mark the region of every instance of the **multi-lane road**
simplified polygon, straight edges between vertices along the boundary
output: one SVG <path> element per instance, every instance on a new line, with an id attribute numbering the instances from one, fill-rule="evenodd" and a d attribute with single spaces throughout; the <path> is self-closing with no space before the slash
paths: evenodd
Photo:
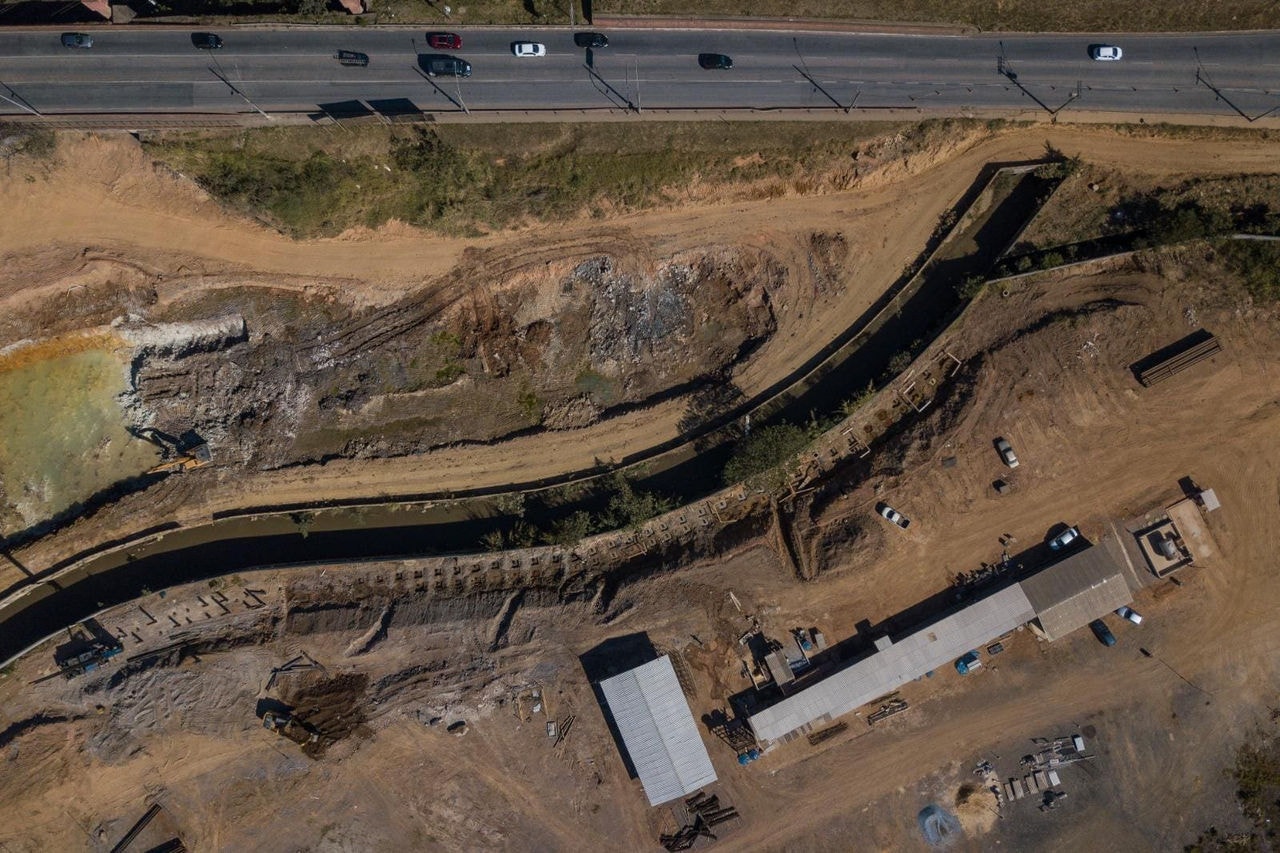
<path id="1" fill-rule="evenodd" d="M 184 28 L 96 28 L 91 50 L 64 49 L 55 30 L 0 31 L 0 115 L 20 114 L 318 112 L 323 104 L 340 113 L 357 102 L 388 110 L 450 111 L 755 109 L 864 110 L 899 108 L 952 112 L 1013 110 L 1122 112 L 1133 115 L 1190 114 L 1255 117 L 1280 115 L 1280 32 L 1159 36 L 969 35 L 862 34 L 785 31 L 620 29 L 608 31 L 610 46 L 590 53 L 574 46 L 570 29 L 461 29 L 465 47 L 449 52 L 472 63 L 471 78 L 428 78 L 422 71 L 423 57 L 443 53 L 426 47 L 423 29 L 220 29 L 225 47 L 217 51 L 196 50 Z M 1119 62 L 1091 61 L 1087 49 L 1092 42 L 1121 45 L 1125 57 Z M 700 51 L 732 55 L 732 70 L 703 71 L 696 60 Z M 546 43 L 548 56 L 516 59 L 509 46 L 518 39 Z M 369 54 L 368 67 L 344 67 L 334 57 L 340 48 Z"/>

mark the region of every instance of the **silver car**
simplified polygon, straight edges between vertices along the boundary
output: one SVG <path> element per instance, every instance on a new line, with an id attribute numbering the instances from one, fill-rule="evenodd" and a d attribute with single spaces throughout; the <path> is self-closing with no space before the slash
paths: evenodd
<path id="1" fill-rule="evenodd" d="M 1049 546 L 1053 551 L 1062 550 L 1077 540 L 1080 536 L 1079 531 L 1073 527 L 1069 527 L 1049 541 Z"/>
<path id="2" fill-rule="evenodd" d="M 1009 468 L 1013 469 L 1019 467 L 1019 461 L 1010 443 L 1004 438 L 998 438 L 995 443 L 995 446 L 1002 459 Z"/>

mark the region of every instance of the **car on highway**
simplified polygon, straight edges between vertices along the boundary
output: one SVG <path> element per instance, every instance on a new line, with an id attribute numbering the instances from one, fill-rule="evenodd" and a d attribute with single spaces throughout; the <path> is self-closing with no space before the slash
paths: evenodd
<path id="1" fill-rule="evenodd" d="M 1080 536 L 1079 531 L 1073 527 L 1068 528 L 1052 538 L 1048 544 L 1051 550 L 1057 551 L 1062 550 L 1078 540 Z"/>
<path id="2" fill-rule="evenodd" d="M 1140 625 L 1143 620 L 1142 616 L 1131 608 L 1127 606 L 1123 606 L 1115 611 L 1118 616 L 1136 625 Z"/>
<path id="3" fill-rule="evenodd" d="M 443 32 L 435 32 L 426 34 L 428 45 L 434 49 L 445 50 L 456 50 L 461 48 L 463 44 L 461 37 L 455 33 Z"/>
<path id="4" fill-rule="evenodd" d="M 901 528 L 906 529 L 910 524 L 910 520 L 887 504 L 882 502 L 876 504 L 876 512 L 883 517 Z"/>
<path id="5" fill-rule="evenodd" d="M 441 76 L 470 77 L 472 73 L 471 64 L 460 58 L 442 55 L 426 56 L 419 61 L 429 77 Z"/>
<path id="6" fill-rule="evenodd" d="M 223 43 L 221 37 L 216 34 L 207 32 L 196 32 L 191 35 L 192 44 L 197 48 L 210 50 L 223 48 Z"/>
<path id="7" fill-rule="evenodd" d="M 608 39 L 604 34 L 591 32 L 579 32 L 574 34 L 574 42 L 577 47 L 597 49 L 607 47 L 609 43 Z"/>
<path id="8" fill-rule="evenodd" d="M 93 39 L 89 34 L 68 32 L 61 35 L 61 43 L 63 47 L 85 49 L 92 48 L 93 44 Z"/>
<path id="9" fill-rule="evenodd" d="M 1096 44 L 1090 46 L 1089 53 L 1092 59 L 1096 61 L 1118 61 L 1122 59 L 1123 55 L 1123 51 L 1120 47 L 1112 45 Z"/>
<path id="10" fill-rule="evenodd" d="M 1018 467 L 1019 461 L 1009 442 L 1004 438 L 998 438 L 995 442 L 995 447 L 1005 464 L 1012 469 Z"/>
<path id="11" fill-rule="evenodd" d="M 1100 619 L 1097 619 L 1088 624 L 1098 640 L 1108 647 L 1116 645 L 1116 639 L 1104 622 Z"/>
<path id="12" fill-rule="evenodd" d="M 733 68 L 733 61 L 730 56 L 716 53 L 700 53 L 698 56 L 699 65 L 704 69 L 711 70 L 727 70 Z"/>
<path id="13" fill-rule="evenodd" d="M 516 57 L 525 58 L 542 57 L 546 55 L 546 49 L 545 45 L 540 43 L 519 41 L 512 43 L 511 48 L 512 52 Z"/>

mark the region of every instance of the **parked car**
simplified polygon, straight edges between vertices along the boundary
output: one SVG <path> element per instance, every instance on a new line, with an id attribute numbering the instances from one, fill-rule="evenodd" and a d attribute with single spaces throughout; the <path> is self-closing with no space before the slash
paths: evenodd
<path id="1" fill-rule="evenodd" d="M 473 71 L 470 63 L 455 57 L 439 55 L 426 57 L 423 63 L 428 76 L 443 76 L 470 77 Z"/>
<path id="2" fill-rule="evenodd" d="M 733 68 L 733 61 L 731 57 L 726 55 L 713 53 L 700 53 L 698 56 L 699 65 L 704 69 L 711 70 L 726 70 Z"/>
<path id="3" fill-rule="evenodd" d="M 61 43 L 63 47 L 85 49 L 92 48 L 93 44 L 93 39 L 89 34 L 68 32 L 61 35 Z"/>
<path id="4" fill-rule="evenodd" d="M 1116 639 L 1104 622 L 1100 618 L 1089 623 L 1089 626 L 1098 640 L 1108 647 L 1116 645 Z"/>
<path id="5" fill-rule="evenodd" d="M 1118 61 L 1122 59 L 1123 53 L 1122 49 L 1117 46 L 1100 44 L 1090 45 L 1089 51 L 1091 58 L 1096 61 Z"/>
<path id="6" fill-rule="evenodd" d="M 447 50 L 456 50 L 461 48 L 463 44 L 461 37 L 455 33 L 443 32 L 436 32 L 426 34 L 427 43 L 432 49 Z"/>
<path id="7" fill-rule="evenodd" d="M 574 42 L 577 47 L 598 49 L 607 47 L 609 43 L 608 39 L 604 34 L 591 32 L 580 32 L 574 34 Z"/>
<path id="8" fill-rule="evenodd" d="M 542 57 L 546 55 L 546 48 L 544 44 L 532 42 L 525 42 L 521 41 L 512 43 L 511 48 L 513 54 L 517 57 L 525 58 L 536 57 Z"/>
<path id="9" fill-rule="evenodd" d="M 207 32 L 197 32 L 191 34 L 191 39 L 192 43 L 196 48 L 210 50 L 223 48 L 223 42 L 221 37 L 216 34 Z"/>
<path id="10" fill-rule="evenodd" d="M 1080 536 L 1079 531 L 1073 527 L 1069 527 L 1051 539 L 1048 544 L 1051 549 L 1057 551 L 1065 548 L 1077 540 Z"/>
<path id="11" fill-rule="evenodd" d="M 897 511 L 885 503 L 878 503 L 876 506 L 876 512 L 883 517 L 905 530 L 910 524 L 910 520 L 903 516 Z"/>
<path id="12" fill-rule="evenodd" d="M 1012 469 L 1018 467 L 1019 461 L 1011 445 L 1004 437 L 996 439 L 995 446 L 1000 456 L 1006 465 Z"/>
<path id="13" fill-rule="evenodd" d="M 1140 625 L 1143 620 L 1142 615 L 1138 613 L 1128 606 L 1124 606 L 1115 611 L 1118 616 L 1136 625 Z"/>

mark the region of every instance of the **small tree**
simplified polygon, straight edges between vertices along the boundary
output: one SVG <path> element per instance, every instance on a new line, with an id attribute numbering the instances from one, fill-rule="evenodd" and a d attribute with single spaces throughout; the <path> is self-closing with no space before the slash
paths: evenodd
<path id="1" fill-rule="evenodd" d="M 545 544 L 567 546 L 575 544 L 589 535 L 593 531 L 595 523 L 591 514 L 585 511 L 578 511 L 554 523 L 550 531 L 544 533 L 542 538 Z"/>
<path id="2" fill-rule="evenodd" d="M 755 479 L 767 488 L 778 488 L 784 485 L 790 473 L 790 464 L 808 444 L 811 436 L 803 429 L 793 424 L 783 423 L 758 429 L 739 443 L 723 472 L 724 482 L 728 485 Z"/>

